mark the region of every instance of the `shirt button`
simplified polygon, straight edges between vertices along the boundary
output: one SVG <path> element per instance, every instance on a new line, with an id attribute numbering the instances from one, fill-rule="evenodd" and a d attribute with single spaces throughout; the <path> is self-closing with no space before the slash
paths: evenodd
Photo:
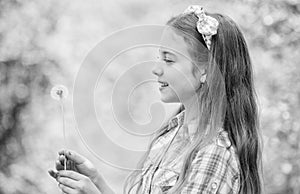
<path id="1" fill-rule="evenodd" d="M 213 182 L 211 186 L 212 186 L 213 189 L 216 189 L 217 187 L 217 183 L 215 182 Z"/>

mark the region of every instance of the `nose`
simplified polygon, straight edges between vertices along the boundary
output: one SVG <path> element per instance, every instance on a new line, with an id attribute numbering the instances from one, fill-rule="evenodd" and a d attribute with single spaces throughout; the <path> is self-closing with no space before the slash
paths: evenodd
<path id="1" fill-rule="evenodd" d="M 159 76 L 163 75 L 163 71 L 162 67 L 160 67 L 157 63 L 152 70 L 152 73 L 157 76 Z"/>

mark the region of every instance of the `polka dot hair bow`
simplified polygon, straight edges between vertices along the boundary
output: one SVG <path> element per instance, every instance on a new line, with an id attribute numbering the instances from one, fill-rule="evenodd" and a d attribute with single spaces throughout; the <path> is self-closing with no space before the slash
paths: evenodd
<path id="1" fill-rule="evenodd" d="M 191 5 L 182 13 L 186 14 L 193 13 L 198 17 L 197 25 L 197 29 L 199 33 L 201 33 L 204 40 L 206 44 L 208 49 L 210 50 L 211 43 L 211 39 L 213 35 L 217 34 L 217 31 L 219 23 L 215 18 L 206 15 L 202 6 L 196 5 Z"/>

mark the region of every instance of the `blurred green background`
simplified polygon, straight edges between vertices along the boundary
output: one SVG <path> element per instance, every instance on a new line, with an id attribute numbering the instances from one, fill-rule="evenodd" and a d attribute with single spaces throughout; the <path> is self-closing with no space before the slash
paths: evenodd
<path id="1" fill-rule="evenodd" d="M 246 37 L 253 62 L 255 77 L 255 83 L 259 100 L 260 125 L 264 142 L 263 160 L 266 194 L 300 194 L 300 66 L 299 50 L 300 46 L 300 0 L 232 0 L 190 1 L 168 0 L 164 1 L 154 0 L 149 1 L 127 0 L 102 1 L 92 0 L 79 1 L 39 0 L 0 0 L 0 193 L 8 194 L 49 193 L 60 193 L 54 180 L 48 176 L 47 170 L 54 167 L 57 151 L 65 146 L 62 130 L 59 106 L 49 95 L 51 88 L 57 84 L 65 84 L 72 95 L 72 87 L 81 63 L 92 48 L 110 33 L 128 26 L 146 24 L 163 24 L 173 15 L 180 13 L 190 4 L 201 4 L 210 12 L 219 12 L 230 16 L 239 24 Z M 72 99 L 71 94 L 65 102 L 66 118 L 67 147 L 80 153 L 93 161 L 117 193 L 121 193 L 123 182 L 129 171 L 116 168 L 101 161 L 88 150 L 77 132 L 72 107 Z M 139 100 L 133 107 L 133 112 L 137 119 L 147 121 L 148 117 L 140 117 L 147 114 L 147 107 L 150 101 L 147 95 L 148 87 L 134 97 Z M 106 90 L 112 86 L 122 67 L 117 66 L 105 73 L 106 81 L 98 95 L 105 94 Z M 138 157 L 130 158 L 107 148 L 108 153 L 124 163 L 138 162 Z M 117 125 L 113 124 L 111 117 L 106 120 L 113 129 L 116 141 L 124 139 L 118 133 Z M 109 110 L 109 98 L 102 98 L 99 108 L 104 112 Z M 101 137 L 91 135 L 91 143 L 101 141 Z M 144 140 L 135 146 L 142 149 L 147 145 Z M 157 94 L 152 90 L 152 98 L 158 99 Z"/>

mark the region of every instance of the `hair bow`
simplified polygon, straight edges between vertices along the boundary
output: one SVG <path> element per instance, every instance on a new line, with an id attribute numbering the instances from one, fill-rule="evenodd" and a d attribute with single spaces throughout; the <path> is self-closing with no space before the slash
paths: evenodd
<path id="1" fill-rule="evenodd" d="M 197 29 L 199 33 L 201 33 L 204 40 L 206 44 L 208 49 L 210 50 L 211 43 L 211 39 L 213 35 L 217 34 L 217 31 L 219 23 L 215 18 L 206 15 L 202 6 L 196 5 L 191 5 L 182 13 L 186 14 L 190 13 L 194 13 L 198 18 L 197 25 Z"/>

